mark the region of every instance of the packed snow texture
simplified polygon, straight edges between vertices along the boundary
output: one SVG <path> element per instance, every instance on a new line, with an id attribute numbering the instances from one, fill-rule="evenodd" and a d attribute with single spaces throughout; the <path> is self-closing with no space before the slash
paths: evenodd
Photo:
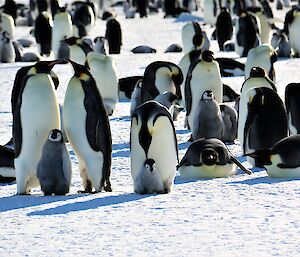
<path id="1" fill-rule="evenodd" d="M 265 170 L 255 170 L 254 174 L 249 176 L 239 171 L 236 176 L 227 178 L 192 180 L 186 180 L 177 175 L 172 193 L 160 195 L 138 195 L 133 192 L 133 183 L 130 172 L 130 157 L 129 140 L 130 128 L 130 101 L 123 101 L 117 104 L 116 110 L 110 120 L 113 141 L 112 168 L 111 180 L 113 192 L 103 192 L 95 194 L 77 194 L 82 187 L 78 169 L 78 162 L 72 149 L 67 145 L 71 156 L 73 171 L 70 193 L 66 196 L 44 196 L 39 188 L 34 189 L 31 196 L 16 196 L 16 183 L 0 185 L 1 238 L 0 251 L 1 256 L 123 256 L 294 256 L 300 256 L 300 180 L 274 179 L 267 176 Z M 120 55 L 112 55 L 116 63 L 119 78 L 135 75 L 142 75 L 145 67 L 153 61 L 162 60 L 178 63 L 183 53 L 162 53 L 172 43 L 181 43 L 181 29 L 185 22 L 176 22 L 173 18 L 163 19 L 163 13 L 151 15 L 146 19 L 135 18 L 126 20 L 120 8 L 116 8 L 123 32 L 123 45 Z M 0 143 L 5 144 L 11 138 L 12 120 L 10 98 L 15 74 L 25 63 L 0 64 Z M 280 59 L 275 65 L 278 93 L 282 98 L 286 84 L 292 82 L 300 82 L 300 59 Z M 181 113 L 175 124 L 179 148 L 179 159 L 183 157 L 189 144 L 190 132 L 183 128 L 185 113 Z M 73 73 L 71 66 L 67 65 L 57 65 L 54 69 L 60 80 L 58 99 L 62 104 L 67 84 Z M 148 45 L 158 50 L 156 54 L 133 54 L 129 51 L 137 45 Z M 243 77 L 221 79 L 238 92 L 244 80 Z M 92 37 L 105 35 L 105 21 L 98 20 L 90 36 Z M 18 26 L 16 30 L 16 38 L 32 38 L 29 27 Z M 241 154 L 238 140 L 228 148 L 248 167 L 250 167 Z M 216 41 L 212 41 L 212 49 L 216 51 L 216 56 L 237 57 L 234 53 L 220 53 Z M 203 26 L 210 37 L 212 30 L 211 26 Z M 195 15 L 202 16 L 199 11 Z M 244 63 L 246 59 L 238 59 Z M 276 13 L 283 17 L 283 13 Z"/>

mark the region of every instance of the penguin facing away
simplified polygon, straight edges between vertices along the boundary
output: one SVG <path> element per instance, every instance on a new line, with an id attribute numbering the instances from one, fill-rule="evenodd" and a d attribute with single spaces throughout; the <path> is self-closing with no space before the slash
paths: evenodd
<path id="1" fill-rule="evenodd" d="M 120 23 L 114 18 L 112 17 L 108 19 L 107 20 L 105 37 L 108 41 L 109 49 L 109 54 L 120 54 L 120 52 L 122 44 L 122 32 Z"/>
<path id="2" fill-rule="evenodd" d="M 157 170 L 155 162 L 153 159 L 146 159 L 141 169 L 137 174 L 134 180 L 134 192 L 140 194 L 165 193 L 164 188 L 160 175 L 160 174 Z"/>
<path id="3" fill-rule="evenodd" d="M 132 116 L 130 138 L 131 162 L 131 174 L 134 181 L 138 173 L 142 168 L 147 159 L 153 159 L 155 162 L 163 184 L 164 192 L 170 192 L 173 185 L 176 172 L 176 167 L 178 159 L 178 148 L 175 129 L 171 116 L 167 109 L 156 101 L 149 101 L 139 106 L 134 112 Z"/>
<path id="4" fill-rule="evenodd" d="M 106 191 L 112 191 L 110 182 L 111 164 L 112 142 L 109 122 L 100 93 L 96 85 L 96 82 L 86 67 L 77 63 L 70 61 L 74 69 L 74 75 L 69 82 L 66 92 L 63 107 L 63 118 L 65 130 L 70 143 L 78 159 L 80 173 L 82 180 L 84 192 L 91 193 L 94 187 L 95 192 L 99 192 L 103 189 Z"/>
<path id="5" fill-rule="evenodd" d="M 15 156 L 15 163 L 17 186 L 17 190 L 18 194 L 28 194 L 31 188 L 39 186 L 38 180 L 36 176 L 37 170 L 37 164 L 41 155 L 43 145 L 47 139 L 50 130 L 60 128 L 60 121 L 57 98 L 54 89 L 54 85 L 50 75 L 51 70 L 55 64 L 61 63 L 58 61 L 41 61 L 30 67 L 23 69 L 21 73 L 16 76 L 16 80 L 14 85 L 12 99 L 13 127 L 13 133 Z"/>
<path id="6" fill-rule="evenodd" d="M 187 178 L 207 178 L 226 177 L 231 176 L 236 174 L 237 170 L 237 166 L 243 170 L 246 173 L 250 175 L 252 172 L 244 167 L 228 150 L 225 145 L 221 140 L 214 138 L 208 139 L 199 139 L 193 142 L 189 147 L 187 151 L 177 167 L 178 170 L 181 176 Z"/>
<path id="7" fill-rule="evenodd" d="M 68 193 L 70 186 L 72 171 L 72 167 L 70 157 L 65 145 L 63 142 L 63 138 L 62 134 L 60 130 L 55 129 L 50 131 L 48 138 L 43 147 L 41 158 L 38 164 L 37 169 L 37 176 L 41 185 L 41 189 L 45 195 L 63 195 Z"/>
<path id="8" fill-rule="evenodd" d="M 14 167 L 14 150 L 6 146 L 4 146 L 0 145 L 0 183 L 10 183 L 16 180 L 15 168 Z"/>
<path id="9" fill-rule="evenodd" d="M 46 12 L 41 12 L 37 17 L 35 21 L 35 25 L 34 34 L 36 41 L 37 42 L 39 46 L 39 50 L 41 55 L 48 55 L 48 57 L 51 53 L 52 32 L 53 23 L 52 18 L 50 14 Z"/>
<path id="10" fill-rule="evenodd" d="M 300 112 L 299 114 L 300 108 L 300 84 L 298 83 L 291 83 L 286 86 L 285 93 L 285 104 L 287 112 L 288 118 L 288 122 L 289 134 L 291 135 L 300 134 Z"/>
<path id="11" fill-rule="evenodd" d="M 228 9 L 224 8 L 221 8 L 221 11 L 217 18 L 216 25 L 216 35 L 220 51 L 224 51 L 224 44 L 227 40 L 231 40 L 233 33 L 233 27 L 230 13 L 229 13 Z"/>

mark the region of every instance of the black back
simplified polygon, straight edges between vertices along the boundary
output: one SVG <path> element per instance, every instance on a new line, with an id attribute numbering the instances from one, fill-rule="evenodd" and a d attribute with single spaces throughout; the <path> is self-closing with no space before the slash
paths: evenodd
<path id="1" fill-rule="evenodd" d="M 285 103 L 287 111 L 288 116 L 292 125 L 296 128 L 298 135 L 300 132 L 300 83 L 291 83 L 289 84 L 288 84 L 285 90 Z"/>
<path id="2" fill-rule="evenodd" d="M 227 40 L 231 40 L 233 33 L 233 27 L 230 13 L 229 12 L 226 8 L 223 8 L 222 7 L 221 12 L 218 16 L 216 22 L 216 35 L 220 50 L 223 51 L 224 49 L 224 44 Z"/>
<path id="3" fill-rule="evenodd" d="M 121 49 L 122 41 L 122 32 L 120 23 L 115 19 L 113 18 L 107 21 L 106 28 L 106 32 L 105 37 L 108 41 L 109 49 L 109 54 L 119 54 Z"/>
<path id="4" fill-rule="evenodd" d="M 49 22 L 50 22 L 49 17 L 45 16 L 44 13 L 40 13 L 37 17 L 35 21 L 35 26 L 34 33 L 37 44 L 38 42 L 41 46 L 40 52 L 41 50 L 41 55 L 45 54 L 49 55 L 51 52 L 52 29 L 52 28 Z"/>
<path id="5" fill-rule="evenodd" d="M 126 97 L 129 97 L 127 98 L 131 99 L 132 92 L 133 92 L 136 85 L 138 81 L 142 80 L 143 78 L 143 76 L 129 76 L 131 77 L 120 78 L 118 84 L 119 82 L 119 91 L 121 91 L 125 93 Z"/>

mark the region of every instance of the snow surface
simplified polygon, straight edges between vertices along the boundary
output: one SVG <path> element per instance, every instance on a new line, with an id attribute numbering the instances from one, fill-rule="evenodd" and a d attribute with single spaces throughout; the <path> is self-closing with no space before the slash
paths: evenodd
<path id="1" fill-rule="evenodd" d="M 16 196 L 16 184 L 0 185 L 0 221 L 2 225 L 0 232 L 0 256 L 134 256 L 300 256 L 300 180 L 276 179 L 269 178 L 264 170 L 257 170 L 251 177 L 240 172 L 236 176 L 228 178 L 193 180 L 184 180 L 177 175 L 172 193 L 164 195 L 134 195 L 130 170 L 129 134 L 130 130 L 130 101 L 118 102 L 115 114 L 110 119 L 113 140 L 112 167 L 111 181 L 113 189 L 112 193 L 103 192 L 96 194 L 76 194 L 82 188 L 78 170 L 78 163 L 73 151 L 68 144 L 72 160 L 73 174 L 70 194 L 66 196 L 44 197 L 39 188 L 34 189 L 31 196 Z M 126 20 L 118 8 L 124 41 L 121 54 L 113 56 L 116 62 L 119 78 L 134 75 L 142 75 L 146 66 L 153 61 L 164 60 L 178 63 L 183 53 L 163 54 L 164 50 L 172 43 L 181 43 L 181 27 L 185 24 L 174 19 L 163 19 L 163 13 L 143 19 Z M 6 143 L 11 137 L 12 122 L 10 98 L 14 77 L 17 71 L 25 63 L 0 64 L 0 144 Z M 275 64 L 278 92 L 283 97 L 285 87 L 289 82 L 300 82 L 300 59 L 281 59 Z M 181 159 L 186 151 L 190 134 L 183 126 L 184 115 L 183 112 L 175 123 Z M 58 99 L 62 103 L 67 84 L 73 72 L 69 65 L 59 65 L 55 68 L 60 80 Z M 157 54 L 134 55 L 129 51 L 139 44 L 148 45 L 157 49 Z M 98 20 L 90 36 L 105 35 L 105 21 Z M 243 77 L 222 79 L 234 89 L 239 90 L 243 82 Z M 245 158 L 241 157 L 240 147 L 237 141 L 228 148 L 249 168 Z M 29 34 L 30 28 L 18 26 L 16 32 L 17 38 L 32 38 Z M 212 42 L 212 49 L 216 50 L 216 56 L 225 56 L 238 57 L 233 53 L 219 53 L 216 42 Z M 204 26 L 210 36 L 212 28 Z"/>

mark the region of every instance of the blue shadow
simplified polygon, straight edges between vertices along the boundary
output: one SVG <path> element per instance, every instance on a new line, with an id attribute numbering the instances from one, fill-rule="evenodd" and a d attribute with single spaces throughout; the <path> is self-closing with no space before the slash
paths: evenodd
<path id="1" fill-rule="evenodd" d="M 272 178 L 268 176 L 263 176 L 265 177 L 255 178 L 251 178 L 246 180 L 240 181 L 229 182 L 226 184 L 245 184 L 249 185 L 266 184 L 275 184 L 279 183 L 295 181 L 295 180 L 300 181 L 300 179 L 286 178 Z"/>

